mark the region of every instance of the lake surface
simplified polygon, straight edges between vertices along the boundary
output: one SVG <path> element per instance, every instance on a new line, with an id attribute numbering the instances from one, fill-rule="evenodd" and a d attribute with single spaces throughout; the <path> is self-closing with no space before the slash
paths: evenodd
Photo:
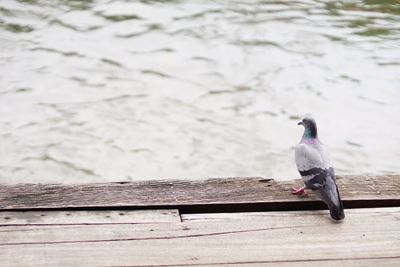
<path id="1" fill-rule="evenodd" d="M 47 1 L 33 0 L 17 1 L 1 0 L 0 8 L 0 182 L 81 182 L 243 176 L 259 176 L 287 179 L 299 178 L 294 162 L 294 147 L 299 141 L 303 130 L 297 123 L 301 114 L 312 113 L 317 120 L 321 140 L 328 146 L 337 174 L 377 174 L 400 173 L 400 4 L 399 0 L 327 1 Z"/>

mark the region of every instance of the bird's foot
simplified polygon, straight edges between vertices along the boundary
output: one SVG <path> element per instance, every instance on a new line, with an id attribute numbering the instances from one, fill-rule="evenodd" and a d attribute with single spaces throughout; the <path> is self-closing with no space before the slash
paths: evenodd
<path id="1" fill-rule="evenodd" d="M 292 194 L 302 196 L 307 196 L 307 193 L 305 191 L 305 186 L 299 188 L 293 187 L 292 188 Z"/>

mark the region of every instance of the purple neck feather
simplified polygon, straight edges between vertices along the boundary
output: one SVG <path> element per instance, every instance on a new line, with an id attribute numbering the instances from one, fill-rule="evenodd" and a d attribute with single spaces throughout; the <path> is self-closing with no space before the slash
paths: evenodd
<path id="1" fill-rule="evenodd" d="M 316 144 L 318 143 L 318 139 L 316 138 L 311 138 L 303 137 L 300 142 L 300 144 Z"/>

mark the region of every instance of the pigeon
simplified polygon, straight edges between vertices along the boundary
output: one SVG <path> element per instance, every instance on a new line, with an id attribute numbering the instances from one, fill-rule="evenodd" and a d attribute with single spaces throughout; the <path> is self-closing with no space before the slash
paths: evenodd
<path id="1" fill-rule="evenodd" d="M 295 159 L 298 170 L 304 182 L 304 186 L 300 188 L 292 187 L 292 193 L 296 195 L 301 195 L 305 194 L 304 188 L 310 189 L 316 193 L 328 207 L 332 218 L 338 221 L 345 218 L 344 210 L 337 185 L 334 170 L 331 165 L 328 153 L 323 145 L 318 138 L 317 126 L 315 121 L 312 117 L 307 115 L 297 124 L 304 126 L 304 132 L 301 141 L 295 148 Z"/>

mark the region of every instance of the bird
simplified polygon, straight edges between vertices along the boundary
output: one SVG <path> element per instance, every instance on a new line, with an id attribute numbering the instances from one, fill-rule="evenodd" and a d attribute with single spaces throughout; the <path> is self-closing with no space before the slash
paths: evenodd
<path id="1" fill-rule="evenodd" d="M 328 206 L 332 219 L 339 221 L 345 218 L 344 210 L 339 191 L 336 182 L 334 169 L 331 164 L 328 152 L 318 137 L 317 125 L 314 119 L 311 115 L 305 115 L 298 124 L 304 126 L 304 131 L 300 143 L 295 148 L 295 160 L 297 168 L 304 182 L 304 186 L 299 188 L 292 187 L 292 194 L 299 195 L 305 195 L 305 189 L 310 189 Z"/>

